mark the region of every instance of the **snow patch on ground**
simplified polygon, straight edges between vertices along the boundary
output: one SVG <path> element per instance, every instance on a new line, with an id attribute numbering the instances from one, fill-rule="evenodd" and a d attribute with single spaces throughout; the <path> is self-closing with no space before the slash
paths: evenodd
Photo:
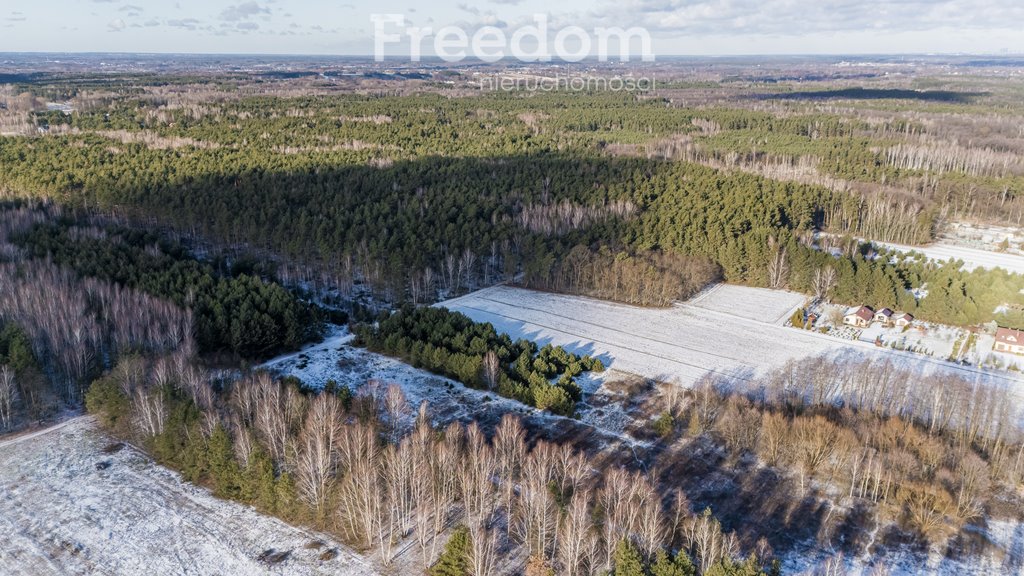
<path id="1" fill-rule="evenodd" d="M 485 427 L 495 425 L 504 414 L 519 415 L 534 427 L 564 431 L 577 421 L 539 410 L 488 391 L 471 389 L 456 381 L 415 368 L 399 360 L 352 346 L 353 335 L 345 327 L 333 327 L 324 342 L 309 347 L 299 352 L 271 360 L 261 367 L 280 375 L 297 377 L 307 386 L 320 390 L 331 380 L 356 392 L 364 390 L 366 386 L 396 384 L 402 389 L 409 406 L 404 423 L 411 426 L 416 408 L 423 402 L 427 402 L 432 425 L 441 426 L 454 422 L 468 423 L 475 420 Z M 625 422 L 604 410 L 593 410 L 587 402 L 611 375 L 608 371 L 601 374 L 585 373 L 576 379 L 585 395 L 578 409 L 579 422 L 595 426 L 591 441 L 634 446 L 644 444 L 625 433 Z"/>
<path id="2" fill-rule="evenodd" d="M 1024 256 L 1013 253 L 1003 253 L 966 247 L 943 241 L 922 247 L 880 242 L 873 242 L 877 245 L 904 253 L 915 252 L 922 254 L 929 259 L 939 262 L 945 262 L 951 259 L 964 261 L 963 269 L 969 271 L 979 268 L 988 269 L 1001 268 L 1011 273 L 1024 274 Z"/>
<path id="3" fill-rule="evenodd" d="M 354 335 L 343 327 L 334 327 L 322 343 L 309 347 L 300 352 L 268 361 L 263 367 L 275 373 L 299 378 L 305 386 L 320 390 L 331 380 L 347 386 L 355 392 L 372 382 L 387 384 L 399 384 L 411 409 L 425 401 L 429 403 L 435 422 L 470 421 L 473 412 L 470 408 L 482 403 L 497 402 L 508 403 L 508 412 L 537 412 L 519 403 L 501 398 L 495 394 L 469 389 L 456 382 L 413 367 L 399 360 L 351 346 Z"/>
<path id="4" fill-rule="evenodd" d="M 0 441 L 0 572 L 8 576 L 149 574 L 154 575 L 205 574 L 346 575 L 359 576 L 377 573 L 368 562 L 322 534 L 288 525 L 241 504 L 220 500 L 204 489 L 185 483 L 179 475 L 154 463 L 150 458 L 128 446 L 111 455 L 103 451 L 113 440 L 97 429 L 89 417 L 79 417 L 44 431 Z M 259 555 L 270 549 L 291 552 L 287 560 L 271 568 L 257 559 Z M 332 560 L 318 560 L 323 549 L 337 548 L 339 556 Z M 304 547 L 316 540 L 325 544 L 319 551 Z M 110 463 L 101 471 L 96 464 Z"/>
<path id="5" fill-rule="evenodd" d="M 985 528 L 975 529 L 981 539 L 987 542 L 986 549 L 967 558 L 950 558 L 936 551 L 932 551 L 926 554 L 904 548 L 886 549 L 884 558 L 875 558 L 865 556 L 843 558 L 843 565 L 848 576 L 871 576 L 878 573 L 880 566 L 885 568 L 884 574 L 892 576 L 959 576 L 1024 575 L 1024 524 L 1018 522 L 990 521 Z M 787 574 L 807 575 L 826 573 L 820 569 L 833 555 L 824 551 L 817 544 L 809 543 L 805 549 L 792 551 L 782 559 L 782 573 Z"/>

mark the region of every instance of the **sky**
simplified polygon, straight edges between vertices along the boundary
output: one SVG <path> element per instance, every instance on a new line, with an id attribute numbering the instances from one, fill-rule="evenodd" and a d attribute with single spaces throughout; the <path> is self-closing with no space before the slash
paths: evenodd
<path id="1" fill-rule="evenodd" d="M 538 13 L 548 19 L 549 35 L 574 25 L 591 35 L 598 27 L 640 27 L 650 34 L 652 56 L 691 55 L 929 53 L 1024 54 L 1024 0 L 555 0 L 272 0 L 3 0 L 0 4 L 0 52 L 119 52 L 373 55 L 375 48 L 373 15 L 402 15 L 404 27 L 388 24 L 382 30 L 400 35 L 398 42 L 384 44 L 387 55 L 409 57 L 407 27 L 460 27 L 470 36 L 483 27 L 493 26 L 509 39 L 525 25 L 535 25 Z M 432 37 L 421 42 L 423 55 L 436 54 Z"/>

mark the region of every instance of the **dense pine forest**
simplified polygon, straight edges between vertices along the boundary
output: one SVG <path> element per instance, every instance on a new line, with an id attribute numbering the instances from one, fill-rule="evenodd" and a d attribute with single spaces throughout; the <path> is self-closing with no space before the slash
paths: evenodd
<path id="1" fill-rule="evenodd" d="M 907 120 L 868 121 L 846 115 L 775 113 L 711 106 L 680 108 L 669 98 L 614 94 L 567 95 L 493 94 L 453 97 L 429 93 L 395 96 L 344 95 L 277 98 L 228 96 L 218 100 L 145 92 L 85 99 L 81 110 L 36 117 L 46 136 L 0 139 L 0 184 L 8 195 L 41 197 L 141 223 L 156 221 L 180 234 L 278 259 L 284 283 L 342 290 L 364 283 L 383 301 L 420 303 L 499 281 L 515 280 L 528 287 L 590 295 L 634 304 L 662 306 L 686 297 L 715 280 L 801 291 L 849 304 L 867 302 L 908 311 L 923 319 L 956 324 L 988 322 L 1022 327 L 1022 280 L 999 273 L 963 273 L 956 266 L 880 258 L 848 241 L 845 256 L 824 254 L 813 232 L 913 243 L 930 241 L 953 209 L 953 195 L 896 193 L 895 184 L 935 167 L 943 180 L 996 178 L 1004 186 L 998 200 L 1004 209 L 1017 186 L 1017 165 L 978 153 L 937 165 L 907 161 L 905 139 L 927 130 Z M 227 326 L 208 302 L 200 302 L 200 344 L 250 353 L 271 351 L 279 344 L 239 325 Z M 75 244 L 37 234 L 25 240 L 57 260 L 75 259 Z M 749 167 L 787 165 L 798 173 L 813 154 L 815 178 Z M 283 339 L 292 346 L 306 337 L 294 324 Z M 890 182 L 872 192 L 840 182 Z M 198 298 L 227 299 L 225 284 Z M 920 301 L 909 289 L 934 287 Z M 286 314 L 302 325 L 302 310 Z M 271 327 L 269 317 L 253 320 Z"/>
<path id="2" fill-rule="evenodd" d="M 357 328 L 359 343 L 372 350 L 401 358 L 412 365 L 451 377 L 471 387 L 491 390 L 534 407 L 565 415 L 572 415 L 576 403 L 581 399 L 582 391 L 574 379 L 585 371 L 600 371 L 604 369 L 600 360 L 568 353 L 562 348 L 548 345 L 539 349 L 534 342 L 522 339 L 513 342 L 507 335 L 497 333 L 491 325 L 475 323 L 464 315 L 441 308 L 415 308 L 407 307 L 393 314 L 386 314 L 373 325 L 362 325 Z"/>

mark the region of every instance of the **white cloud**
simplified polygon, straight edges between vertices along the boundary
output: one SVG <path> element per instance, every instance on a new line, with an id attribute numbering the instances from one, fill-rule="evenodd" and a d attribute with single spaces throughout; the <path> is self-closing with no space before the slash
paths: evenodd
<path id="1" fill-rule="evenodd" d="M 245 20 L 258 15 L 270 14 L 270 9 L 254 1 L 250 1 L 240 4 L 230 6 L 220 13 L 220 19 L 227 21 L 238 21 Z"/>
<path id="2" fill-rule="evenodd" d="M 188 18 L 184 19 L 173 19 L 167 20 L 166 24 L 169 26 L 191 30 L 196 30 L 201 23 L 199 20 L 192 18 Z"/>
<path id="3" fill-rule="evenodd" d="M 474 29 L 485 26 L 491 26 L 499 28 L 504 28 L 508 27 L 508 23 L 497 16 L 493 11 L 489 10 L 485 11 L 465 3 L 456 4 L 458 9 L 475 17 L 475 21 L 468 23 L 470 27 Z"/>

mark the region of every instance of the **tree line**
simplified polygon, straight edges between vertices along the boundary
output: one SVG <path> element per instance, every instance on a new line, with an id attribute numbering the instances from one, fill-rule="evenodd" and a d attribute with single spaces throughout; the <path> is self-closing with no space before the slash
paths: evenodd
<path id="1" fill-rule="evenodd" d="M 721 276 L 720 267 L 712 260 L 705 257 L 691 257 L 651 250 L 634 254 L 626 251 L 615 252 L 607 246 L 593 249 L 581 244 L 570 249 L 564 258 L 556 260 L 553 255 L 546 258 L 529 259 L 523 272 L 523 285 L 530 288 L 568 293 L 637 305 L 664 307 L 688 298 Z"/>

